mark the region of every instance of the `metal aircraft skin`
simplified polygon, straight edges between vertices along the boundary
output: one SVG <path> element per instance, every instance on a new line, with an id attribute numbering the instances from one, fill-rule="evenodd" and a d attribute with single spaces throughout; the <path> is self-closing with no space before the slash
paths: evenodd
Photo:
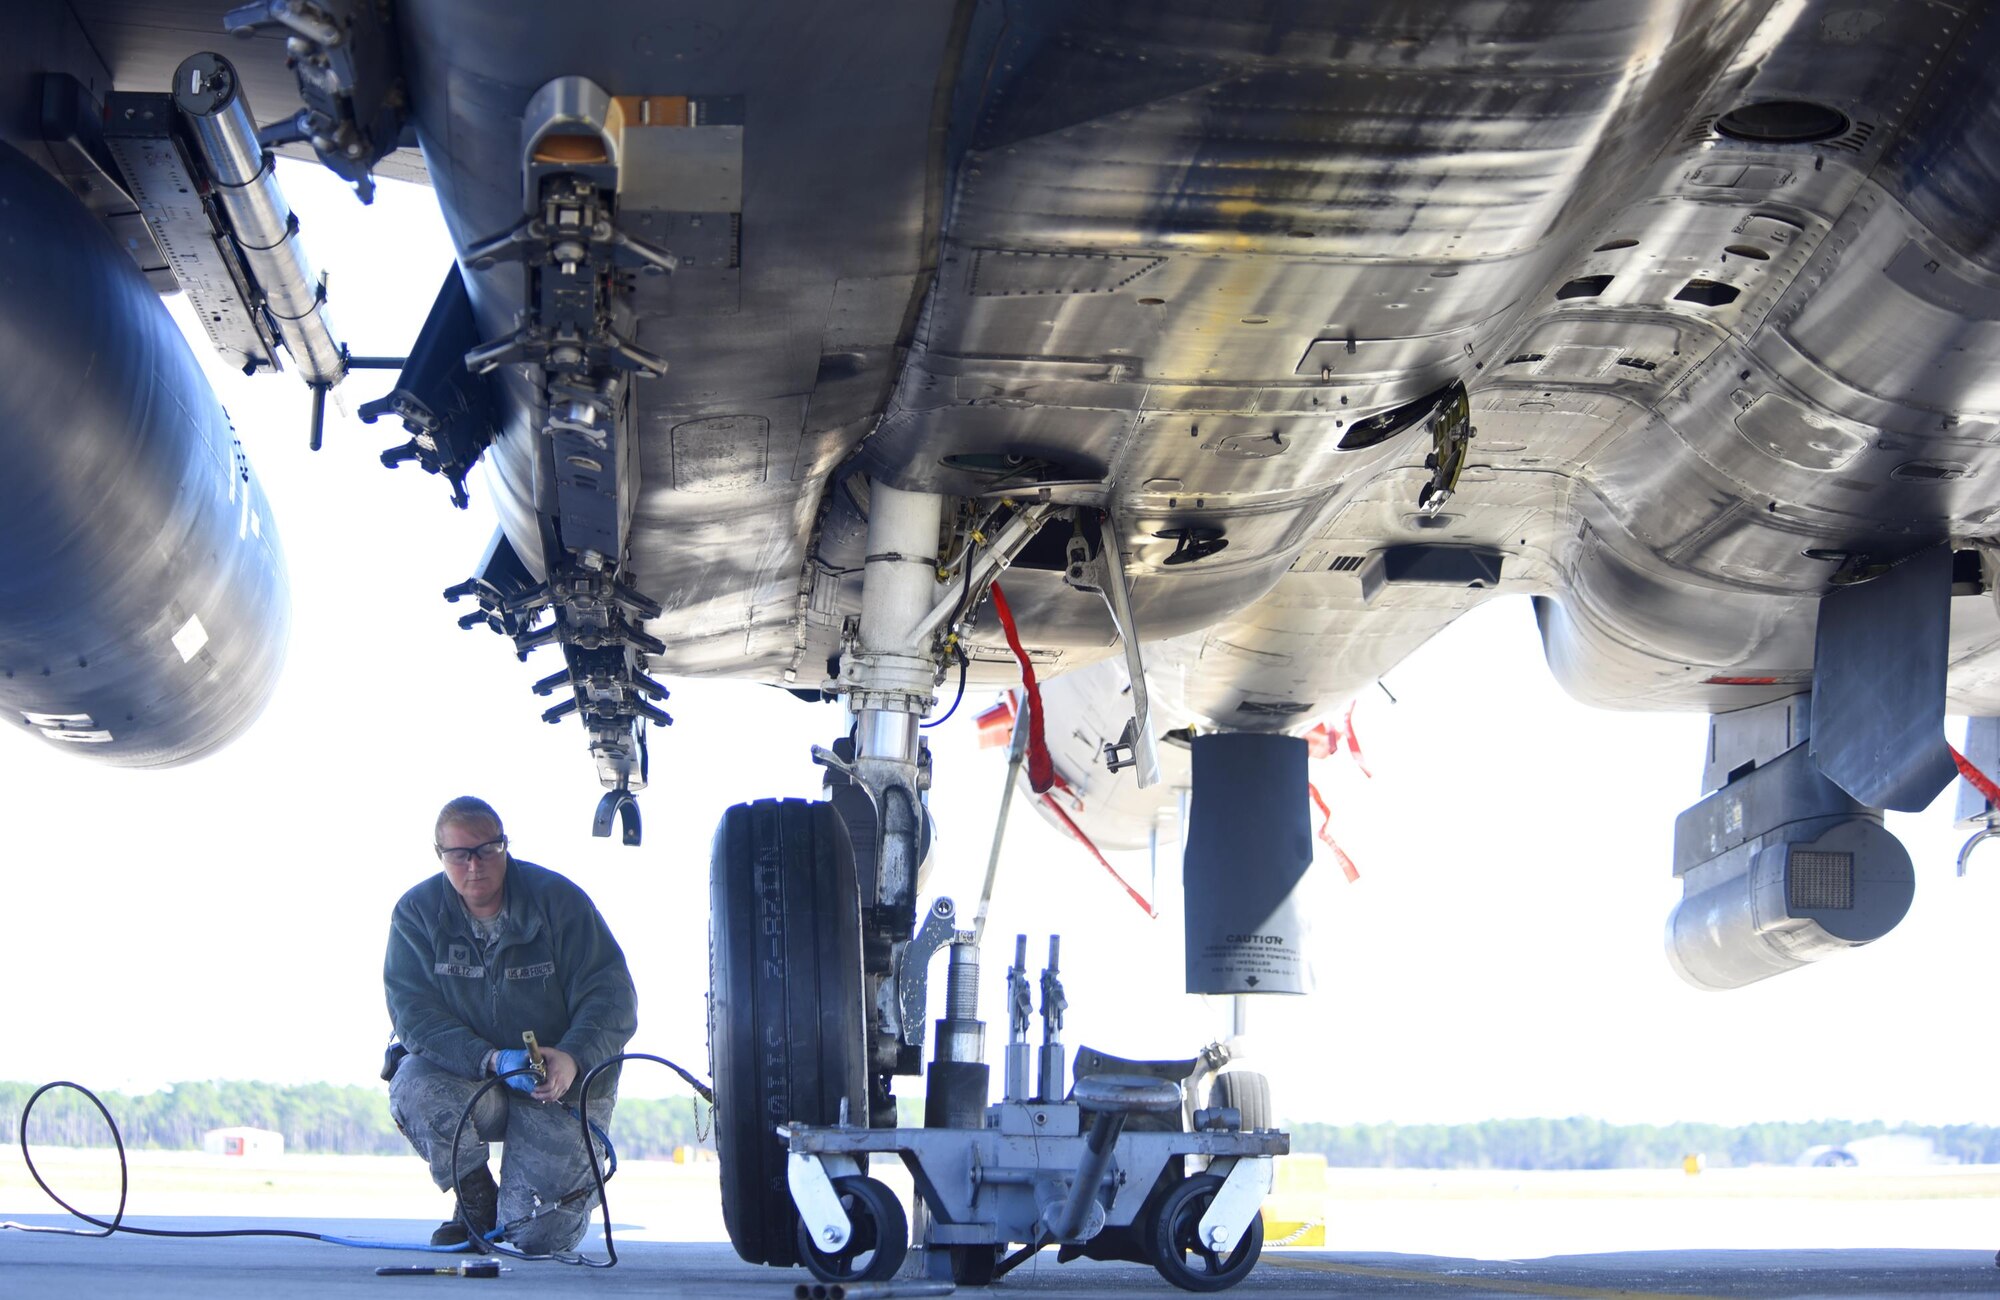
<path id="1" fill-rule="evenodd" d="M 556 705 L 581 715 L 605 786 L 638 790 L 657 677 L 733 677 L 802 691 L 883 692 L 862 619 L 872 502 L 884 489 L 942 499 L 929 596 L 951 608 L 905 701 L 953 684 L 961 649 L 974 687 L 1021 680 L 974 566 L 1010 521 L 1040 525 L 1024 548 L 991 557 L 1036 671 L 1074 677 L 1078 725 L 1057 769 L 1108 809 L 1102 839 L 1130 843 L 1154 798 L 1107 764 L 1133 641 L 1144 657 L 1152 732 L 1301 734 L 1473 605 L 1506 593 L 1534 597 L 1551 669 L 1574 696 L 1605 707 L 1737 714 L 1813 692 L 1822 599 L 1912 572 L 1913 558 L 1949 551 L 1949 595 L 1912 596 L 1943 646 L 1937 680 L 1895 716 L 2000 713 L 2000 620 L 1990 597 L 2000 452 L 2000 7 L 1981 0 L 1427 0 L 1223 5 L 1180 0 L 647 3 L 144 4 L 91 0 L 10 13 L 11 144 L 62 172 L 29 106 L 42 73 L 69 72 L 94 92 L 165 92 L 188 55 L 218 50 L 267 129 L 300 112 L 298 65 L 352 115 L 292 131 L 287 151 L 320 156 L 365 189 L 369 172 L 428 177 L 461 255 L 434 319 L 459 409 L 420 411 L 404 455 L 494 498 L 505 541 L 468 589 L 516 644 L 561 643 Z M 7 696 L 17 722 L 52 738 L 92 711 L 42 681 Z M 1123 591 L 1132 637 L 1121 629 L 1078 561 Z M 326 12 L 361 15 L 373 44 L 313 27 Z M 412 361 L 401 387 L 422 398 L 451 386 Z M 1937 740 L 1884 762 L 1934 776 Z M 1885 669 L 1895 651 L 1862 638 L 1845 661 Z M 1744 739 L 1753 767 L 1807 734 L 1788 723 L 1776 748 Z M 71 748 L 122 761 L 114 736 Z M 1711 763 L 1711 789 L 1750 769 Z"/>
<path id="2" fill-rule="evenodd" d="M 2000 762 L 2000 0 L 884 0 L 880 3 L 471 0 L 25 0 L 0 12 L 0 582 L 0 707 L 25 733 L 98 761 L 156 767 L 198 758 L 249 726 L 276 683 L 289 614 L 278 529 L 240 441 L 158 296 L 183 290 L 215 349 L 245 371 L 292 368 L 323 398 L 354 369 L 396 373 L 357 413 L 404 430 L 382 460 L 440 476 L 439 510 L 486 493 L 501 529 L 451 597 L 523 655 L 549 646 L 545 719 L 576 715 L 604 789 L 592 829 L 638 844 L 649 731 L 668 722 L 661 678 L 730 677 L 846 701 L 853 729 L 822 750 L 827 798 L 745 802 L 724 814 L 711 861 L 709 1040 L 724 1225 L 743 1260 L 840 1276 L 863 1248 L 893 1272 L 895 1194 L 812 1151 L 903 1150 L 894 1087 L 925 1070 L 928 964 L 951 949 L 922 1141 L 963 1158 L 984 1118 L 1067 1116 L 1084 1198 L 1016 1169 L 988 1180 L 1024 1204 L 1024 1252 L 930 1204 L 957 1280 L 980 1285 L 1042 1248 L 1149 1263 L 1191 1290 L 1227 1287 L 1256 1261 L 1256 1169 L 1101 1179 L 1123 1111 L 1084 1123 L 1064 1066 L 1056 950 L 1043 974 L 1044 1058 L 1028 1089 L 1026 955 L 1010 973 L 1007 1110 L 990 1102 L 976 1000 L 980 934 L 923 892 L 933 766 L 920 724 L 947 689 L 1020 685 L 1029 704 L 1015 744 L 1025 784 L 1105 846 L 1139 843 L 1182 788 L 1190 804 L 1181 865 L 1190 993 L 1301 993 L 1308 731 L 1468 608 L 1503 593 L 1532 597 L 1552 671 L 1575 697 L 1612 708 L 1709 712 L 1702 797 L 1674 825 L 1668 962 L 1698 988 L 1734 989 L 1875 941 L 1901 921 L 1915 889 L 1911 858 L 1883 821 Z M 377 175 L 427 180 L 458 251 L 407 358 L 354 357 L 275 175 L 274 151 L 320 161 L 368 200 Z M 1074 1071 L 1172 1078 L 1186 1135 L 1281 1148 L 1266 1086 L 1223 1040 L 1189 1061 L 1130 1063 L 1080 1049 Z M 1187 1251 L 1236 1237 L 1227 1276 L 1187 1274 Z M 1961 807 L 2000 834 L 2000 786 Z M 1946 709 L 1970 715 L 1966 758 L 1944 741 Z"/>

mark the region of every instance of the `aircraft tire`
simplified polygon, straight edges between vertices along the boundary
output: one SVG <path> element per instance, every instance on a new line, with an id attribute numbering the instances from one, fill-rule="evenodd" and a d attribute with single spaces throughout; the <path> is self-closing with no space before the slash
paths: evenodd
<path id="1" fill-rule="evenodd" d="M 1276 1124 L 1269 1080 L 1265 1074 L 1252 1071 L 1233 1071 L 1217 1076 L 1210 1092 L 1210 1107 L 1235 1107 L 1241 1112 L 1243 1131 L 1274 1128 Z"/>
<path id="2" fill-rule="evenodd" d="M 851 1123 L 867 1124 L 859 901 L 848 834 L 831 804 L 794 800 L 764 800 L 727 809 L 712 844 L 709 1032 L 723 1218 L 734 1248 L 746 1262 L 788 1267 L 798 1263 L 796 1214 L 786 1177 L 786 1147 L 773 1131 L 779 1123 L 836 1124 L 845 1101 Z"/>

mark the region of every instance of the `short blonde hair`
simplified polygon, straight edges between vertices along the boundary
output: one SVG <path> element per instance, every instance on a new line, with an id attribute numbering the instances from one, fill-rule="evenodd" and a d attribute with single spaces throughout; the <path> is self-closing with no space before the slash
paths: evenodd
<path id="1" fill-rule="evenodd" d="M 495 837 L 504 837 L 504 828 L 500 816 L 491 805 L 482 799 L 469 795 L 454 798 L 447 802 L 439 812 L 434 828 L 434 844 L 441 843 L 442 829 L 450 823 L 471 824 L 482 823 L 490 825 L 493 829 Z"/>

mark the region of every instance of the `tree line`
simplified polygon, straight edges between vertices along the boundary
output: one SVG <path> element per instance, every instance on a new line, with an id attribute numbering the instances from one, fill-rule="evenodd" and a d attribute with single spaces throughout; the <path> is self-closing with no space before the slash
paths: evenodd
<path id="1" fill-rule="evenodd" d="M 285 1085 L 257 1082 L 187 1082 L 135 1097 L 115 1092 L 98 1094 L 116 1122 L 124 1145 L 131 1149 L 200 1150 L 204 1133 L 223 1127 L 252 1127 L 282 1133 L 286 1152 L 341 1154 L 403 1155 L 411 1152 L 389 1115 L 386 1088 L 323 1084 Z M 621 1158 L 669 1158 L 677 1147 L 712 1142 L 708 1108 L 691 1097 L 668 1099 L 620 1099 L 610 1134 Z M 31 1145 L 110 1147 L 114 1140 L 103 1118 L 83 1095 L 68 1088 L 46 1092 L 33 1106 L 27 1136 Z M 0 1082 L 0 1130 L 18 1139 L 21 1113 L 36 1085 Z"/>
<path id="2" fill-rule="evenodd" d="M 1837 1145 L 1892 1130 L 1880 1122 L 1816 1121 L 1719 1124 L 1616 1125 L 1585 1117 L 1562 1119 L 1497 1119 L 1457 1125 L 1334 1124 L 1306 1122 L 1289 1125 L 1294 1152 L 1323 1154 L 1333 1166 L 1438 1169 L 1575 1170 L 1678 1167 L 1687 1155 L 1702 1155 L 1714 1167 L 1793 1163 L 1809 1146 Z M 385 1088 L 323 1084 L 284 1085 L 256 1082 L 187 1082 L 144 1095 L 101 1094 L 130 1149 L 197 1150 L 209 1130 L 240 1125 L 280 1132 L 288 1152 L 400 1155 L 410 1152 L 389 1116 Z M 610 1136 L 622 1158 L 666 1159 L 680 1146 L 712 1146 L 712 1111 L 691 1097 L 619 1100 Z M 31 1145 L 111 1146 L 111 1135 L 100 1115 L 80 1093 L 62 1088 L 45 1094 L 34 1106 L 27 1134 Z M 1932 1139 L 1940 1155 L 1966 1163 L 2000 1164 L 2000 1128 L 1980 1125 L 1904 1126 L 1892 1131 Z M 35 1085 L 0 1082 L 0 1129 L 14 1136 Z"/>
<path id="3" fill-rule="evenodd" d="M 2000 1164 L 2000 1128 L 1981 1125 L 1919 1126 L 1847 1121 L 1762 1122 L 1733 1126 L 1704 1123 L 1615 1125 L 1585 1116 L 1562 1119 L 1497 1119 L 1458 1125 L 1333 1124 L 1301 1123 L 1290 1126 L 1293 1151 L 1323 1153 L 1334 1166 L 1445 1169 L 1574 1170 L 1678 1167 L 1688 1155 L 1702 1156 L 1710 1167 L 1793 1164 L 1806 1149 L 1823 1144 L 1835 1146 L 1888 1132 L 1931 1139 L 1939 1156 L 1965 1163 Z"/>

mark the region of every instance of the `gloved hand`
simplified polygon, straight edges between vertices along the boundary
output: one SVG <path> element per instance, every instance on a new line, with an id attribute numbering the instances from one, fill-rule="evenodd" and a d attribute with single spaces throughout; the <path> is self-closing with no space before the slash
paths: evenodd
<path id="1" fill-rule="evenodd" d="M 505 1079 L 507 1086 L 524 1093 L 532 1094 L 540 1083 L 531 1069 L 532 1063 L 529 1053 L 524 1049 L 501 1049 L 494 1054 L 493 1068 L 495 1075 L 505 1075 L 512 1071 L 528 1071 L 524 1073 L 515 1074 Z"/>

